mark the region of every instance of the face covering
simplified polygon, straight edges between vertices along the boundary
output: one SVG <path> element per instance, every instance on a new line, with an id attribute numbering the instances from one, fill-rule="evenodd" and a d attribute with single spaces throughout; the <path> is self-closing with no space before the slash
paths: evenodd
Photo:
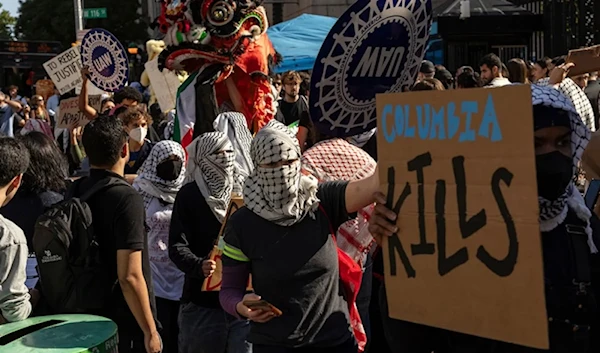
<path id="1" fill-rule="evenodd" d="M 132 129 L 129 133 L 129 137 L 135 141 L 139 143 L 143 142 L 147 134 L 147 128 L 143 127 L 139 127 Z"/>
<path id="2" fill-rule="evenodd" d="M 166 160 L 157 165 L 156 170 L 156 175 L 160 178 L 166 181 L 172 181 L 178 178 L 180 174 L 183 163 L 181 160 Z"/>
<path id="3" fill-rule="evenodd" d="M 536 165 L 538 189 L 538 195 L 543 198 L 549 201 L 554 201 L 564 194 L 568 185 L 573 181 L 573 162 L 572 158 L 564 155 L 557 151 L 556 151 L 545 154 L 536 156 Z"/>

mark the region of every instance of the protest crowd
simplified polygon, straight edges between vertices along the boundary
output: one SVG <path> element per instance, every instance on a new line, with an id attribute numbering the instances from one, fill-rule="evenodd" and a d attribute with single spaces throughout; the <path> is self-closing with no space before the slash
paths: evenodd
<path id="1" fill-rule="evenodd" d="M 483 56 L 478 67 L 463 66 L 454 72 L 419 57 L 414 77 L 393 98 L 405 96 L 434 104 L 451 92 L 468 96 L 470 91 L 490 98 L 498 92 L 527 92 L 527 102 L 513 111 L 516 118 L 532 116 L 533 126 L 520 129 L 522 135 L 533 142 L 531 186 L 514 177 L 521 190 L 534 189 L 533 200 L 525 194 L 518 202 L 534 204 L 536 218 L 527 224 L 542 234 L 525 234 L 520 244 L 536 239 L 540 253 L 542 326 L 523 333 L 542 332 L 549 346 L 532 348 L 527 338 L 507 340 L 398 317 L 398 303 L 408 299 L 389 280 L 409 272 L 407 278 L 420 278 L 422 263 L 405 253 L 438 254 L 436 273 L 449 273 L 460 266 L 460 256 L 475 258 L 500 277 L 509 277 L 500 253 L 481 250 L 466 255 L 454 247 L 442 248 L 439 227 L 437 243 L 408 244 L 409 233 L 398 220 L 410 218 L 417 222 L 459 221 L 464 240 L 487 224 L 484 213 L 465 220 L 465 211 L 438 209 L 441 180 L 423 182 L 423 166 L 408 167 L 417 174 L 411 193 L 436 193 L 436 204 L 401 208 L 411 190 L 408 180 L 402 196 L 394 193 L 393 185 L 404 187 L 405 179 L 388 181 L 394 171 L 381 156 L 401 153 L 382 143 L 410 136 L 401 111 L 377 119 L 377 126 L 346 136 L 324 128 L 312 115 L 314 77 L 308 72 L 289 71 L 248 79 L 233 68 L 224 81 L 238 84 L 238 91 L 216 79 L 207 83 L 190 70 L 176 88 L 177 96 L 169 110 L 157 98 L 160 88 L 145 78 L 110 91 L 101 89 L 103 80 L 83 58 L 78 93 L 73 89 L 22 96 L 16 86 L 3 87 L 0 102 L 0 326 L 47 315 L 88 314 L 109 318 L 118 326 L 118 345 L 110 352 L 185 353 L 526 353 L 600 353 L 600 255 L 600 205 L 596 207 L 600 174 L 600 92 L 598 71 L 570 74 L 578 67 L 566 56 L 538 59 L 514 58 L 505 63 L 493 53 Z M 252 85 L 268 87 L 260 99 L 268 103 L 253 110 L 250 97 L 240 106 L 234 93 L 251 96 Z M 469 321 L 470 313 L 458 314 L 450 306 L 436 313 L 451 321 Z M 497 201 L 511 184 L 512 176 L 500 175 L 494 193 Z M 513 213 L 499 233 L 510 233 L 525 216 Z M 461 188 L 455 162 L 454 180 L 447 183 L 449 198 Z M 482 278 L 470 277 L 468 291 L 487 286 Z M 500 222 L 509 196 L 497 215 L 488 210 L 488 223 Z M 432 298 L 445 296 L 438 286 L 420 294 Z M 529 153 L 516 144 L 510 156 L 516 160 Z M 522 245 L 518 258 L 531 256 Z M 195 88 L 194 96 L 186 95 L 187 86 Z M 193 121 L 185 121 L 193 104 Z M 498 319 L 498 327 L 511 325 Z M 220 68 L 214 78 L 228 70 Z"/>

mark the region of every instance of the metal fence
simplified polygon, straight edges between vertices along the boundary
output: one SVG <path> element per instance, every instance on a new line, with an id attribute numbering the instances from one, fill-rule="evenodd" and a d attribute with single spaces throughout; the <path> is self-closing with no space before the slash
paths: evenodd
<path id="1" fill-rule="evenodd" d="M 556 56 L 565 54 L 571 49 L 597 44 L 600 39 L 600 1 L 596 0 L 512 0 L 511 2 L 524 7 L 535 14 L 544 14 L 544 32 L 537 32 L 533 34 L 530 44 L 530 52 L 533 58 L 537 59 L 543 56 Z"/>

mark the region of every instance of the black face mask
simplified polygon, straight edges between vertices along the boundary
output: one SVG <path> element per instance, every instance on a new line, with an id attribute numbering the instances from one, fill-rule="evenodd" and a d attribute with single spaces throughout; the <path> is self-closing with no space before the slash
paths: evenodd
<path id="1" fill-rule="evenodd" d="M 168 181 L 172 181 L 178 178 L 182 168 L 183 162 L 180 160 L 166 160 L 157 165 L 156 172 L 157 176 L 162 179 Z"/>
<path id="2" fill-rule="evenodd" d="M 536 163 L 538 190 L 538 195 L 550 201 L 554 201 L 563 195 L 568 185 L 573 179 L 573 161 L 571 157 L 568 157 L 557 151 L 556 151 L 545 154 L 536 156 Z"/>

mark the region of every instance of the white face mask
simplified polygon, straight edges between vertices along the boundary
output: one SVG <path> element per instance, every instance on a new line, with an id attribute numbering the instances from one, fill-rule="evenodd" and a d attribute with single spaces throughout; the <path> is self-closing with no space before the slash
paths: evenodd
<path id="1" fill-rule="evenodd" d="M 139 143 L 142 143 L 147 135 L 147 128 L 143 127 L 139 127 L 132 129 L 129 133 L 129 137 L 133 140 Z"/>

